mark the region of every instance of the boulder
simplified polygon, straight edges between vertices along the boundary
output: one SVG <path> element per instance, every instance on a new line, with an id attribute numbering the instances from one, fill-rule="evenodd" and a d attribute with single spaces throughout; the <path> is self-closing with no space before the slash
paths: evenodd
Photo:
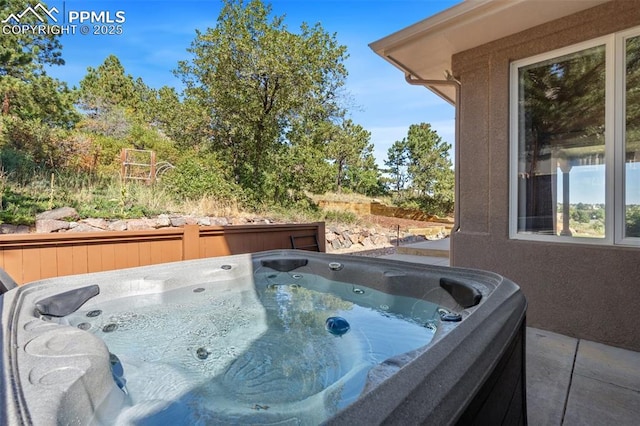
<path id="1" fill-rule="evenodd" d="M 106 229 L 94 227 L 86 223 L 80 223 L 74 227 L 69 229 L 68 233 L 89 232 L 104 232 L 105 230 Z"/>
<path id="2" fill-rule="evenodd" d="M 370 237 L 367 236 L 361 241 L 362 245 L 366 248 L 370 248 L 374 245 L 370 238 Z"/>
<path id="3" fill-rule="evenodd" d="M 201 217 L 197 218 L 197 224 L 201 226 L 209 226 L 211 225 L 211 221 L 209 217 Z"/>
<path id="4" fill-rule="evenodd" d="M 29 226 L 23 225 L 18 225 L 17 228 L 16 233 L 21 234 L 31 233 L 30 232 L 31 230 Z"/>
<path id="5" fill-rule="evenodd" d="M 54 220 L 71 219 L 75 219 L 79 218 L 77 211 L 71 207 L 63 207 L 39 213 L 36 216 L 36 220 Z"/>
<path id="6" fill-rule="evenodd" d="M 55 232 L 68 229 L 70 228 L 69 222 L 60 220 L 52 219 L 41 219 L 36 221 L 36 233 L 48 233 Z"/>
<path id="7" fill-rule="evenodd" d="M 168 215 L 161 215 L 156 218 L 156 227 L 161 228 L 166 227 L 170 227 L 171 225 L 171 221 Z"/>
<path id="8" fill-rule="evenodd" d="M 97 228 L 100 230 L 105 230 L 109 228 L 109 222 L 104 219 L 87 218 L 80 221 L 80 223 L 83 223 L 87 225 L 92 228 Z"/>
<path id="9" fill-rule="evenodd" d="M 183 227 L 186 223 L 186 219 L 183 217 L 171 217 L 170 219 L 170 223 L 172 227 Z"/>
<path id="10" fill-rule="evenodd" d="M 352 233 L 353 234 L 349 234 L 349 241 L 353 244 L 357 244 L 359 241 L 359 236 L 358 234 Z"/>
<path id="11" fill-rule="evenodd" d="M 115 231 L 126 231 L 128 226 L 126 221 L 121 220 L 117 220 L 113 222 L 111 222 L 108 226 L 108 230 Z"/>
<path id="12" fill-rule="evenodd" d="M 141 219 L 132 219 L 127 222 L 127 230 L 146 230 L 155 229 L 155 221 L 148 219 L 145 218 Z"/>
<path id="13" fill-rule="evenodd" d="M 388 241 L 387 237 L 383 235 L 379 234 L 372 237 L 372 241 L 374 245 L 383 245 L 387 243 Z"/>
<path id="14" fill-rule="evenodd" d="M 228 220 L 224 217 L 211 217 L 210 220 L 211 224 L 215 226 L 224 226 L 228 225 Z"/>
<path id="15" fill-rule="evenodd" d="M 28 226 L 22 225 L 4 224 L 0 224 L 0 234 L 20 234 L 29 233 L 30 230 Z"/>

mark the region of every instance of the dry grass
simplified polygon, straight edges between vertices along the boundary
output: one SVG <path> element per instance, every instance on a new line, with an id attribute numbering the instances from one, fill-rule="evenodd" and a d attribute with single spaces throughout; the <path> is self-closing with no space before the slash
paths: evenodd
<path id="1" fill-rule="evenodd" d="M 248 213 L 242 211 L 240 207 L 236 201 L 230 201 L 222 200 L 209 196 L 205 196 L 197 200 L 187 200 L 173 206 L 173 211 L 186 214 L 204 216 L 231 217 L 250 217 Z"/>
<path id="2" fill-rule="evenodd" d="M 389 204 L 391 203 L 391 197 L 369 197 L 365 195 L 353 193 L 335 193 L 313 194 L 308 193 L 307 196 L 317 203 L 317 202 L 322 200 L 327 201 L 334 201 L 356 203 L 368 203 L 376 201 Z"/>

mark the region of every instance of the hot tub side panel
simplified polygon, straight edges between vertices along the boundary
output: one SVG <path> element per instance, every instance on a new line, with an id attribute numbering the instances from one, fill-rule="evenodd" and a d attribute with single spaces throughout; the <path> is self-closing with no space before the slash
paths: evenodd
<path id="1" fill-rule="evenodd" d="M 446 276 L 465 281 L 476 279 L 480 287 L 491 290 L 479 305 L 463 310 L 464 319 L 445 333 L 437 334 L 431 344 L 417 351 L 394 358 L 383 364 L 393 373 L 387 379 L 368 387 L 359 400 L 327 421 L 331 424 L 380 423 L 412 423 L 451 424 L 466 415 L 467 406 L 476 417 L 487 406 L 491 405 L 493 389 L 503 389 L 490 384 L 491 372 L 503 370 L 502 376 L 511 377 L 519 362 L 523 365 L 524 359 L 513 349 L 513 363 L 500 360 L 509 349 L 519 345 L 513 341 L 524 326 L 525 300 L 517 286 L 495 274 L 478 271 L 407 264 L 384 260 L 320 254 L 290 250 L 280 250 L 251 255 L 199 260 L 48 280 L 26 286 L 4 295 L 3 322 L 3 330 L 21 330 L 14 336 L 3 335 L 4 386 L 7 424 L 29 423 L 35 414 L 45 424 L 56 424 L 61 401 L 71 404 L 78 397 L 75 392 L 84 387 L 91 392 L 94 378 L 81 379 L 58 391 L 57 400 L 53 400 L 55 392 L 42 393 L 29 384 L 29 372 L 39 361 L 28 352 L 20 353 L 34 339 L 59 329 L 59 325 L 35 322 L 33 304 L 44 297 L 88 283 L 100 285 L 102 292 L 96 299 L 121 296 L 122 291 L 147 294 L 178 286 L 194 284 L 198 280 L 226 279 L 228 272 L 220 267 L 227 263 L 239 266 L 230 272 L 247 277 L 263 259 L 278 259 L 277 268 L 295 267 L 290 271 L 309 270 L 335 281 L 348 281 L 395 294 L 417 297 L 426 297 L 435 294 L 452 307 L 459 306 L 454 298 L 440 287 L 439 277 Z M 99 397 L 90 397 L 73 415 L 79 419 L 86 407 L 95 406 L 107 401 L 114 384 L 109 375 L 108 350 L 93 345 L 96 352 L 93 356 L 102 370 L 96 377 L 109 383 L 110 389 L 101 389 Z M 17 364 L 25 371 L 13 369 L 8 348 L 14 348 L 27 360 Z M 30 310 L 22 305 L 22 298 L 33 292 L 38 295 L 27 297 L 32 303 Z M 18 392 L 10 384 L 24 381 L 25 389 Z M 329 268 L 330 261 L 343 264 L 342 271 Z M 181 280 L 167 280 L 163 278 L 179 272 Z M 87 333 L 73 329 L 64 333 Z M 37 350 L 41 345 L 33 345 L 29 350 Z M 514 383 L 525 383 L 523 376 Z M 19 306 L 9 312 L 7 306 Z M 494 383 L 503 383 L 498 375 Z M 518 412 L 514 399 L 513 410 Z M 479 402 L 471 403 L 479 395 Z"/>

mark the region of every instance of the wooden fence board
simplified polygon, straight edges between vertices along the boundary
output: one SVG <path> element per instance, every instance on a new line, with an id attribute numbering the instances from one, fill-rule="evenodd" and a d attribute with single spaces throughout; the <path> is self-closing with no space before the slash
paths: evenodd
<path id="1" fill-rule="evenodd" d="M 102 246 L 96 245 L 88 245 L 87 248 L 87 268 L 88 272 L 97 272 L 106 270 L 103 266 L 103 261 L 102 263 L 103 255 Z"/>
<path id="2" fill-rule="evenodd" d="M 0 265 L 19 285 L 44 278 L 109 270 L 199 258 L 256 252 L 266 250 L 291 248 L 290 236 L 316 234 L 324 252 L 324 222 L 311 224 L 216 226 L 209 227 L 187 226 L 183 228 L 170 228 L 148 231 L 103 232 L 71 234 L 25 234 L 0 236 Z"/>
<path id="3" fill-rule="evenodd" d="M 112 270 L 117 269 L 115 257 L 115 249 L 114 244 L 106 244 L 104 245 L 95 245 L 100 248 L 100 251 L 97 255 L 101 257 L 101 262 L 102 270 Z"/>
<path id="4" fill-rule="evenodd" d="M 152 263 L 151 258 L 151 242 L 145 241 L 144 242 L 140 242 L 138 245 L 139 249 L 139 262 L 140 266 L 149 265 L 153 264 Z"/>
<path id="5" fill-rule="evenodd" d="M 41 264 L 40 249 L 38 248 L 33 250 L 23 250 L 22 266 L 23 270 L 23 278 L 25 282 L 30 282 L 39 279 L 41 276 L 41 269 L 40 271 Z"/>
<path id="6" fill-rule="evenodd" d="M 54 247 L 47 248 L 40 248 L 40 276 L 35 279 L 43 278 L 47 278 L 54 277 L 58 276 L 57 257 L 57 249 Z"/>
<path id="7" fill-rule="evenodd" d="M 114 267 L 117 269 L 127 268 L 127 256 L 126 247 L 127 243 L 116 243 L 112 244 L 114 252 Z"/>
<path id="8" fill-rule="evenodd" d="M 4 258 L 5 271 L 18 283 L 24 283 L 23 266 L 23 251 L 20 247 L 8 250 L 3 250 L 2 254 Z"/>
<path id="9" fill-rule="evenodd" d="M 61 247 L 57 247 L 56 251 L 57 271 L 58 276 L 62 276 L 69 275 L 73 274 L 73 250 L 71 246 L 65 246 Z"/>
<path id="10" fill-rule="evenodd" d="M 88 263 L 87 246 L 83 245 L 72 246 L 71 254 L 72 252 L 72 270 L 73 274 L 80 274 L 89 272 L 88 267 Z"/>
<path id="11" fill-rule="evenodd" d="M 130 243 L 125 245 L 124 250 L 126 254 L 125 262 L 124 264 L 126 268 L 140 266 L 139 257 L 139 243 L 135 242 L 136 243 Z"/>

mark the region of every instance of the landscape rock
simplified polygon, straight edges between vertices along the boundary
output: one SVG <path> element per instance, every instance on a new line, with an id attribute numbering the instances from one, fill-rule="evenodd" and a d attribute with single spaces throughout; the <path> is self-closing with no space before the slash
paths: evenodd
<path id="1" fill-rule="evenodd" d="M 57 232 L 57 231 L 69 229 L 69 222 L 60 220 L 52 219 L 41 219 L 36 221 L 36 233 L 46 233 Z"/>
<path id="2" fill-rule="evenodd" d="M 186 224 L 186 220 L 185 218 L 180 216 L 181 217 L 172 217 L 170 218 L 170 222 L 172 227 L 182 227 Z"/>
<path id="3" fill-rule="evenodd" d="M 68 231 L 69 233 L 88 232 L 105 232 L 105 229 L 94 227 L 86 223 L 79 223 L 74 227 L 69 229 Z"/>
<path id="4" fill-rule="evenodd" d="M 156 220 L 156 227 L 159 228 L 170 227 L 171 225 L 171 221 L 168 215 L 160 215 Z"/>
<path id="5" fill-rule="evenodd" d="M 105 230 L 109 228 L 109 222 L 104 219 L 100 219 L 89 218 L 79 221 L 82 223 L 86 224 L 91 227 L 93 228 L 97 228 L 103 230 Z"/>
<path id="6" fill-rule="evenodd" d="M 388 242 L 388 238 L 387 237 L 383 235 L 377 234 L 378 235 L 374 235 L 371 239 L 373 244 L 376 245 L 380 245 L 385 243 Z"/>
<path id="7" fill-rule="evenodd" d="M 236 217 L 229 219 L 229 224 L 234 225 L 242 225 L 247 223 L 248 222 L 247 219 L 243 218 L 234 218 Z"/>
<path id="8" fill-rule="evenodd" d="M 128 226 L 126 221 L 122 220 L 115 220 L 117 221 L 111 222 L 108 226 L 108 230 L 113 231 L 126 231 Z"/>
<path id="9" fill-rule="evenodd" d="M 211 221 L 209 217 L 201 217 L 197 219 L 197 224 L 201 226 L 209 226 L 211 225 Z"/>
<path id="10" fill-rule="evenodd" d="M 54 220 L 71 219 L 75 219 L 79 218 L 78 212 L 74 208 L 70 207 L 62 207 L 51 210 L 39 213 L 36 216 L 36 220 Z"/>
<path id="11" fill-rule="evenodd" d="M 198 219 L 194 217 L 188 216 L 173 216 L 170 218 L 171 226 L 176 227 L 183 227 L 186 225 L 193 225 L 198 224 Z"/>
<path id="12" fill-rule="evenodd" d="M 210 219 L 211 225 L 218 226 L 224 226 L 228 225 L 228 222 L 226 218 L 224 217 L 211 217 Z"/>
<path id="13" fill-rule="evenodd" d="M 155 229 L 156 222 L 153 220 L 144 218 L 142 219 L 132 219 L 127 222 L 127 230 L 133 230 L 131 231 L 140 230 L 148 230 Z"/>
<path id="14" fill-rule="evenodd" d="M 30 232 L 30 228 L 28 226 L 22 225 L 4 224 L 0 224 L 0 234 L 21 234 L 28 233 Z"/>

